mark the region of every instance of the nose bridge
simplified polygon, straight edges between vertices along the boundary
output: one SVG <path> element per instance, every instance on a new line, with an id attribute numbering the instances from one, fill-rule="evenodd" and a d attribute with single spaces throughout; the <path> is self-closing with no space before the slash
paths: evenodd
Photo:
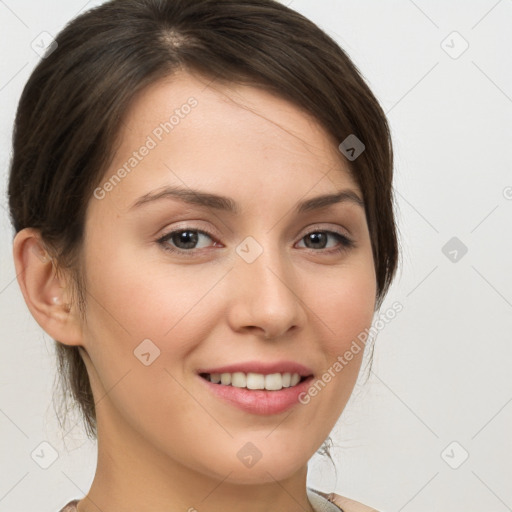
<path id="1" fill-rule="evenodd" d="M 235 276 L 236 298 L 234 306 L 239 314 L 236 315 L 238 328 L 252 327 L 264 330 L 267 337 L 275 337 L 285 333 L 290 327 L 298 325 L 303 321 L 303 314 L 302 305 L 297 295 L 293 269 L 287 255 L 273 238 L 272 234 L 266 234 L 257 238 L 247 237 L 237 248 L 237 257 L 235 265 Z"/>

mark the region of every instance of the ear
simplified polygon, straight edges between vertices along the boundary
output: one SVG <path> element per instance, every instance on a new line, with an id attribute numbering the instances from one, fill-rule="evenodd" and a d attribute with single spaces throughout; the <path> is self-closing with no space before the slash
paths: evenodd
<path id="1" fill-rule="evenodd" d="M 33 228 L 25 228 L 16 234 L 13 245 L 13 254 L 17 280 L 27 305 L 32 315 L 39 325 L 54 339 L 66 345 L 82 345 L 81 321 L 76 305 L 71 304 L 71 289 L 69 277 L 62 272 L 57 272 L 54 262 L 46 250 L 40 236 L 39 231 Z"/>

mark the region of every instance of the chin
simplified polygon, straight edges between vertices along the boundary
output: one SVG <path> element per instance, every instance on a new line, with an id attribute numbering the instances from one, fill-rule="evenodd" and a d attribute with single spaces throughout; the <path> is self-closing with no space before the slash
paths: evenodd
<path id="1" fill-rule="evenodd" d="M 250 468 L 244 467 L 240 465 L 232 466 L 226 466 L 226 473 L 216 477 L 222 479 L 224 484 L 248 485 L 275 484 L 276 481 L 283 481 L 290 478 L 306 465 L 301 464 L 296 461 L 280 460 L 275 459 L 266 463 L 260 461 Z M 227 473 L 231 474 L 226 478 Z"/>
<path id="2" fill-rule="evenodd" d="M 291 477 L 301 471 L 306 470 L 309 458 L 308 454 L 300 453 L 296 446 L 294 450 L 289 449 L 284 446 L 277 450 L 270 447 L 262 448 L 259 454 L 249 442 L 243 444 L 241 449 L 237 449 L 235 456 L 229 458 L 219 465 L 216 465 L 216 472 L 220 473 L 220 477 L 223 479 L 229 474 L 225 481 L 235 484 L 248 485 L 254 485 L 272 483 L 285 480 Z"/>

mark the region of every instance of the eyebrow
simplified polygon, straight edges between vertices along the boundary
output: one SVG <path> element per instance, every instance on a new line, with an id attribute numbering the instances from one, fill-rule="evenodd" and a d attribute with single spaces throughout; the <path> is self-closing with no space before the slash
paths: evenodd
<path id="1" fill-rule="evenodd" d="M 196 205 L 236 214 L 240 214 L 240 206 L 231 198 L 188 188 L 181 188 L 168 186 L 145 194 L 136 200 L 130 208 L 130 210 L 164 199 L 176 199 L 191 205 Z M 299 202 L 296 206 L 296 213 L 303 213 L 312 211 L 327 207 L 335 204 L 348 202 L 359 206 L 364 209 L 364 202 L 353 189 L 345 189 L 333 194 L 326 194 L 315 197 Z"/>

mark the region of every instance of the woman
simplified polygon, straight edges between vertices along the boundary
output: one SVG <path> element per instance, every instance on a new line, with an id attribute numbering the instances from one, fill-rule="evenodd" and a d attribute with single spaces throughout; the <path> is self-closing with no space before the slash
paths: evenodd
<path id="1" fill-rule="evenodd" d="M 23 92 L 16 117 L 9 189 L 10 210 L 15 230 L 14 257 L 20 288 L 35 320 L 56 342 L 62 374 L 81 410 L 90 436 L 98 438 L 98 465 L 88 496 L 64 506 L 65 512 L 194 510 L 367 511 L 375 509 L 344 497 L 307 488 L 307 464 L 333 428 L 354 389 L 364 351 L 352 349 L 381 304 L 396 270 L 398 253 L 392 194 L 392 151 L 387 122 L 379 104 L 348 57 L 330 37 L 301 15 L 273 0 L 113 0 L 79 16 L 61 32 L 31 76 Z"/>

